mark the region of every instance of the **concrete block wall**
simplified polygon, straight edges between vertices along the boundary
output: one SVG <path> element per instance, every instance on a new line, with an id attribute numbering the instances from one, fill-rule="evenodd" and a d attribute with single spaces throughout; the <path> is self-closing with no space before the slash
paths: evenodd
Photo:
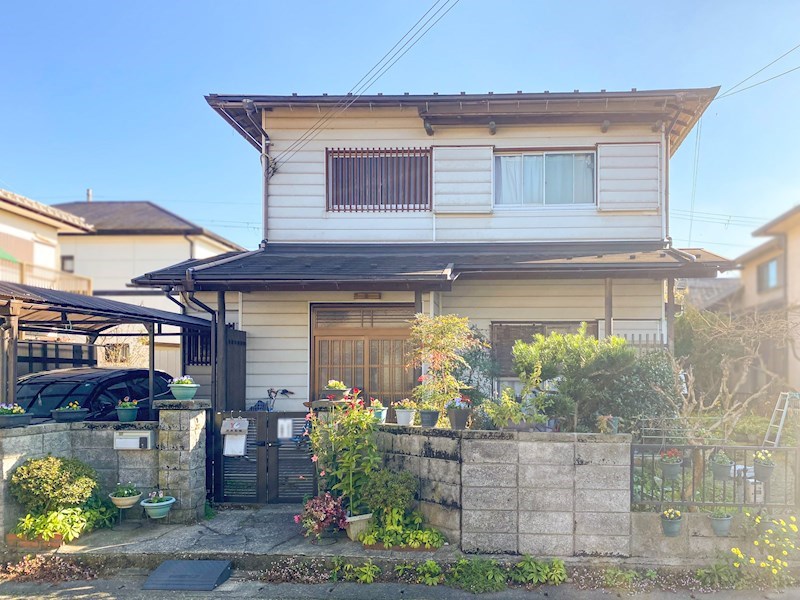
<path id="1" fill-rule="evenodd" d="M 666 561 L 677 559 L 696 560 L 701 563 L 710 561 L 719 553 L 729 555 L 732 547 L 741 546 L 744 542 L 742 531 L 742 515 L 735 513 L 730 537 L 718 537 L 714 535 L 708 514 L 684 512 L 681 531 L 678 537 L 665 537 L 662 532 L 659 513 L 631 513 L 631 556 Z"/>
<path id="2" fill-rule="evenodd" d="M 461 432 L 450 430 L 386 425 L 375 435 L 379 450 L 384 454 L 385 466 L 394 471 L 409 471 L 419 478 L 420 484 L 418 492 L 419 508 L 427 523 L 440 530 L 451 544 L 459 544 L 461 537 Z"/>
<path id="3" fill-rule="evenodd" d="M 630 472 L 630 435 L 571 434 L 506 431 L 457 431 L 387 426 L 379 433 L 379 447 L 385 452 L 387 466 L 395 470 L 409 470 L 420 478 L 422 506 L 431 514 L 430 523 L 446 531 L 451 541 L 460 543 L 461 550 L 470 553 L 529 554 L 541 556 L 611 556 L 626 557 L 631 555 Z"/>

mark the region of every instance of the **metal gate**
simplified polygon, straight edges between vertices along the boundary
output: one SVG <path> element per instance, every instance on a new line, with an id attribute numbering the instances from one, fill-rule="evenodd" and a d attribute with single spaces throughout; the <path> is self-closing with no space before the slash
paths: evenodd
<path id="1" fill-rule="evenodd" d="M 214 441 L 214 497 L 217 502 L 256 504 L 288 502 L 301 502 L 304 497 L 316 495 L 316 471 L 310 457 L 310 450 L 307 436 L 303 436 L 306 412 L 245 412 L 233 411 L 215 414 Z M 223 456 L 223 441 L 220 429 L 224 418 L 245 417 L 249 422 L 244 456 Z M 284 433 L 290 433 L 291 437 L 279 439 L 279 432 L 282 428 Z"/>

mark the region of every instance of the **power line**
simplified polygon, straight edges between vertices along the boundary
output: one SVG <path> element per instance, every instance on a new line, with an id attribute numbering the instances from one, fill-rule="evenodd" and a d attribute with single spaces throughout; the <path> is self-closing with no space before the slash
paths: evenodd
<path id="1" fill-rule="evenodd" d="M 736 91 L 730 92 L 716 98 L 718 100 L 726 98 L 748 90 L 783 76 L 795 71 L 800 70 L 800 66 L 798 66 L 793 68 L 774 76 L 751 85 L 740 89 Z"/>
<path id="2" fill-rule="evenodd" d="M 385 65 L 357 89 L 358 93 L 343 106 L 306 136 L 301 144 L 292 144 L 296 147 L 289 156 L 283 159 L 288 150 L 279 155 L 275 162 L 285 162 L 289 160 L 319 134 L 325 124 L 331 119 L 339 115 L 352 105 L 363 93 L 376 82 L 409 51 L 443 18 L 457 5 L 460 0 L 456 0 L 444 11 L 444 7 L 448 4 L 443 5 L 425 21 L 420 29 L 416 31 L 408 41 L 389 58 L 393 60 Z M 442 14 L 425 29 L 422 29 L 435 18 L 443 10 Z"/>
<path id="3" fill-rule="evenodd" d="M 696 194 L 697 179 L 698 173 L 700 150 L 700 145 L 702 129 L 702 117 L 698 120 L 698 125 L 695 142 L 693 169 L 690 210 L 689 237 L 689 245 L 691 245 L 692 241 L 693 218 Z"/>
<path id="4" fill-rule="evenodd" d="M 275 160 L 276 162 L 300 144 L 314 131 L 320 127 L 329 120 L 335 110 L 346 103 L 348 99 L 342 99 L 332 107 L 298 138 L 291 143 Z M 450 0 L 436 0 L 432 6 L 418 20 L 378 62 L 353 86 L 348 90 L 347 95 L 352 94 L 364 80 L 378 68 L 395 48 L 409 36 L 425 18 L 440 2 Z"/>
<path id="5" fill-rule="evenodd" d="M 744 83 L 748 81 L 774 64 L 789 54 L 800 48 L 800 43 L 794 47 L 744 79 L 724 92 L 720 97 L 724 97 L 728 95 L 732 95 L 733 91 L 734 90 Z"/>

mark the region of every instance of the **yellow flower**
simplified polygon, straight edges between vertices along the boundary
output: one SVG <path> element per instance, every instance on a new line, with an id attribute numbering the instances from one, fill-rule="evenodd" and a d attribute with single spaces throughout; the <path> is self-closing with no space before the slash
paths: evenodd
<path id="1" fill-rule="evenodd" d="M 786 524 L 786 522 L 782 519 L 780 519 L 779 522 L 781 526 L 785 526 Z"/>
<path id="2" fill-rule="evenodd" d="M 750 564 L 755 564 L 755 558 L 751 557 L 749 560 Z"/>
<path id="3" fill-rule="evenodd" d="M 777 574 L 778 572 L 779 571 L 775 568 L 772 568 L 772 572 L 773 574 Z"/>
<path id="4" fill-rule="evenodd" d="M 783 560 L 782 564 L 784 567 L 788 567 L 788 562 L 784 561 Z"/>
<path id="5" fill-rule="evenodd" d="M 745 512 L 745 514 L 748 518 L 749 517 L 751 516 L 749 512 Z"/>
<path id="6" fill-rule="evenodd" d="M 769 556 L 767 557 L 769 561 L 773 561 L 774 559 L 775 558 L 771 555 L 767 555 Z"/>
<path id="7" fill-rule="evenodd" d="M 758 515 L 755 519 L 755 523 L 758 524 L 761 522 L 761 517 L 759 516 Z"/>
<path id="8" fill-rule="evenodd" d="M 773 534 L 773 530 L 772 529 L 768 529 L 767 528 L 766 533 L 771 534 Z"/>
<path id="9" fill-rule="evenodd" d="M 753 543 L 756 546 L 760 545 L 759 544 L 758 540 L 754 540 Z"/>
<path id="10" fill-rule="evenodd" d="M 784 533 L 788 532 L 787 531 L 787 530 L 784 526 L 782 529 L 783 534 Z"/>
<path id="11" fill-rule="evenodd" d="M 792 531 L 796 533 L 798 531 L 798 527 L 794 524 L 790 524 L 790 529 L 791 527 Z"/>
<path id="12" fill-rule="evenodd" d="M 739 568 L 740 567 L 740 563 L 738 562 L 734 562 L 733 565 L 735 568 Z"/>
<path id="13" fill-rule="evenodd" d="M 782 553 L 784 556 L 787 556 L 788 554 L 789 553 L 785 550 L 783 550 Z"/>
<path id="14" fill-rule="evenodd" d="M 794 523 L 795 523 L 797 519 L 796 518 L 795 516 L 790 516 L 790 520 Z"/>
<path id="15" fill-rule="evenodd" d="M 759 566 L 762 568 L 766 568 L 766 563 L 762 561 Z"/>

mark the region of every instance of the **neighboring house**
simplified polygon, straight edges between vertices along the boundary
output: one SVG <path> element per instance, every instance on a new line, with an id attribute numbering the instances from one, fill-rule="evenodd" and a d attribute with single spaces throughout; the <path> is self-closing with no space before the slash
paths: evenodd
<path id="1" fill-rule="evenodd" d="M 59 234 L 84 234 L 92 231 L 91 226 L 81 217 L 38 202 L 6 190 L 0 189 L 0 281 L 18 283 L 83 294 L 92 294 L 92 280 L 73 268 L 61 269 L 63 262 L 59 248 Z"/>
<path id="2" fill-rule="evenodd" d="M 528 339 L 534 332 L 573 331 L 584 321 L 593 335 L 645 336 L 665 344 L 671 337 L 675 277 L 712 277 L 733 264 L 703 249 L 674 249 L 669 238 L 668 165 L 671 157 L 717 93 L 718 88 L 626 92 L 395 96 L 208 96 L 208 103 L 262 155 L 264 190 L 264 241 L 258 250 L 186 262 L 136 277 L 135 284 L 192 292 L 226 321 L 225 307 L 237 307 L 240 328 L 246 332 L 246 406 L 266 396 L 267 388 L 286 388 L 295 393 L 278 408 L 298 409 L 332 378 L 364 389 L 365 394 L 393 402 L 409 394 L 416 381 L 405 365 L 409 319 L 415 312 L 460 314 L 479 327 L 491 341 L 501 369 L 500 384 L 514 381 L 510 352 L 514 339 Z M 217 396 L 217 409 L 244 409 Z"/>
<path id="3" fill-rule="evenodd" d="M 87 201 L 58 204 L 57 208 L 93 225 L 93 230 L 64 232 L 59 235 L 62 267 L 91 275 L 94 282 L 94 295 L 129 303 L 179 313 L 181 308 L 160 290 L 132 289 L 129 284 L 132 278 L 142 272 L 156 269 L 189 259 L 204 259 L 224 252 L 245 250 L 242 247 L 151 202 L 143 201 L 128 201 L 106 202 Z M 147 349 L 123 339 L 105 338 L 105 359 L 109 363 L 147 364 Z M 182 372 L 178 336 L 158 337 L 157 352 L 157 367 L 175 375 Z"/>
<path id="4" fill-rule="evenodd" d="M 738 305 L 738 310 L 785 310 L 790 320 L 800 325 L 800 206 L 796 206 L 752 232 L 755 237 L 770 237 L 768 241 L 749 251 L 736 259 L 741 271 L 741 290 Z M 800 389 L 800 343 L 794 346 L 772 350 L 774 365 L 780 374 L 784 375 L 793 388 Z"/>
<path id="5" fill-rule="evenodd" d="M 676 291 L 683 293 L 683 302 L 693 306 L 697 309 L 721 312 L 735 312 L 741 300 L 742 285 L 740 277 L 720 277 L 711 279 L 682 279 L 676 282 Z"/>

